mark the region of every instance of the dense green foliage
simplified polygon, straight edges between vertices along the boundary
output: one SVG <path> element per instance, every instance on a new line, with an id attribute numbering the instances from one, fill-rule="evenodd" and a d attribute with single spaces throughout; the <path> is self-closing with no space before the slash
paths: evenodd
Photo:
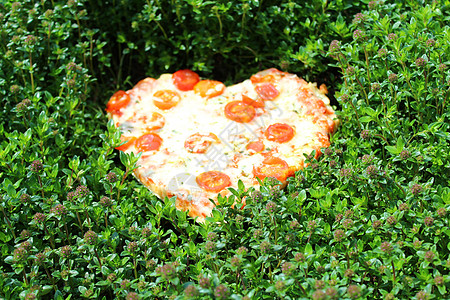
<path id="1" fill-rule="evenodd" d="M 108 33 L 108 39 L 114 43 L 115 58 L 113 62 L 125 71 L 120 76 L 142 77 L 143 73 L 156 78 L 163 72 L 174 72 L 181 68 L 192 68 L 204 76 L 227 82 L 239 81 L 260 70 L 271 67 L 278 67 L 285 71 L 303 73 L 307 79 L 316 79 L 327 70 L 326 50 L 333 37 L 350 37 L 351 33 L 345 25 L 344 19 L 350 19 L 364 4 L 359 1 L 296 1 L 198 1 L 149 0 L 143 1 L 102 1 L 87 3 L 96 28 Z"/>
<path id="2" fill-rule="evenodd" d="M 0 92 L 0 217 L 0 299 L 115 299 L 195 299 L 450 299 L 450 235 L 448 212 L 450 205 L 449 121 L 450 1 L 377 1 L 289 1 L 52 1 L 4 2 L 0 7 Z M 220 198 L 218 207 L 204 224 L 199 224 L 174 208 L 174 199 L 159 200 L 131 176 L 138 158 L 114 151 L 121 138 L 103 111 L 108 98 L 116 88 L 126 89 L 144 77 L 189 67 L 206 77 L 235 83 L 267 67 L 277 67 L 310 80 L 328 83 L 339 104 L 340 129 L 331 137 L 332 144 L 317 161 L 309 158 L 309 165 L 292 179 L 283 191 L 270 179 L 258 190 L 247 190 L 241 185 L 229 198 Z"/>

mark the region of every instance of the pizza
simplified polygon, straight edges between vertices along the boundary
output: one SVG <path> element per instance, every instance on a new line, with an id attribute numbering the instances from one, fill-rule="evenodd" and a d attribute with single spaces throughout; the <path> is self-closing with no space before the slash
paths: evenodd
<path id="1" fill-rule="evenodd" d="M 139 166 L 134 172 L 135 177 L 161 199 L 175 197 L 177 209 L 188 211 L 189 215 L 201 221 L 210 214 L 219 195 L 230 196 L 230 187 L 237 189 L 238 182 L 242 181 L 246 188 L 255 187 L 267 177 L 274 177 L 284 186 L 289 178 L 304 167 L 305 156 L 315 152 L 316 157 L 321 154 L 321 149 L 330 146 L 329 135 L 334 132 L 338 122 L 327 95 L 326 86 L 309 83 L 295 75 L 272 68 L 255 74 L 245 81 L 229 86 L 215 80 L 203 79 L 192 70 L 180 70 L 172 74 L 163 74 L 158 79 L 146 78 L 137 83 L 131 90 L 114 92 L 107 105 L 106 110 L 109 117 L 120 130 L 123 143 L 117 149 L 121 151 L 140 153 Z"/>

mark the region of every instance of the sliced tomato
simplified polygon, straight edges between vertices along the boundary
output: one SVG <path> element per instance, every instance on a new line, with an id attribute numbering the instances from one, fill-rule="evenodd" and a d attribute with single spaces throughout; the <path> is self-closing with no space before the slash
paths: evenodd
<path id="1" fill-rule="evenodd" d="M 269 68 L 271 69 L 264 70 L 252 75 L 250 79 L 252 83 L 271 82 L 273 82 L 285 75 L 285 73 L 274 68 Z"/>
<path id="2" fill-rule="evenodd" d="M 264 143 L 260 140 L 256 141 L 254 141 L 249 143 L 246 147 L 246 149 L 250 151 L 250 150 L 256 153 L 262 152 L 265 148 L 265 147 Z"/>
<path id="3" fill-rule="evenodd" d="M 144 115 L 137 117 L 138 121 L 144 124 L 146 131 L 151 132 L 149 131 L 157 130 L 161 128 L 165 125 L 165 120 L 164 116 L 159 113 L 155 112 L 153 112 L 150 116 L 148 115 Z"/>
<path id="4" fill-rule="evenodd" d="M 284 143 L 289 141 L 294 137 L 295 133 L 294 129 L 289 125 L 284 123 L 276 123 L 271 125 L 266 129 L 265 134 L 266 138 L 271 141 L 274 141 L 280 143 Z"/>
<path id="5" fill-rule="evenodd" d="M 180 70 L 176 72 L 172 75 L 173 82 L 174 84 L 179 90 L 184 91 L 188 91 L 193 89 L 196 84 L 200 81 L 200 78 L 198 74 L 190 70 L 186 69 L 182 70 Z"/>
<path id="6" fill-rule="evenodd" d="M 253 172 L 254 176 L 259 178 L 260 180 L 264 180 L 264 178 L 269 177 L 276 177 L 279 181 L 284 182 L 289 175 L 290 169 L 287 162 L 277 157 L 271 156 L 267 156 L 264 160 L 260 165 L 253 167 Z"/>
<path id="7" fill-rule="evenodd" d="M 151 93 L 154 83 L 156 80 L 152 78 L 148 77 L 138 82 L 131 90 L 127 91 L 128 95 L 137 98 L 147 94 Z"/>
<path id="8" fill-rule="evenodd" d="M 176 91 L 168 90 L 160 90 L 156 92 L 155 92 L 153 96 L 154 105 L 163 110 L 166 110 L 171 108 L 177 105 L 180 100 L 181 99 L 179 95 Z"/>
<path id="9" fill-rule="evenodd" d="M 108 102 L 106 110 L 107 112 L 116 113 L 122 108 L 127 106 L 131 100 L 129 96 L 125 91 L 121 90 L 120 90 L 113 94 L 113 95 Z"/>
<path id="10" fill-rule="evenodd" d="M 242 96 L 242 100 L 243 102 L 256 108 L 264 108 L 265 106 L 265 105 L 264 101 L 259 98 L 254 100 L 246 95 L 243 94 Z"/>
<path id="11" fill-rule="evenodd" d="M 255 89 L 259 96 L 264 100 L 272 100 L 276 98 L 279 94 L 279 92 L 275 86 L 271 83 L 263 83 L 256 86 Z"/>
<path id="12" fill-rule="evenodd" d="M 247 123 L 251 121 L 255 117 L 256 113 L 255 108 L 252 106 L 247 104 L 242 101 L 233 101 L 228 103 L 225 107 L 225 115 L 228 119 L 241 123 Z"/>
<path id="13" fill-rule="evenodd" d="M 154 133 L 148 133 L 138 138 L 135 142 L 135 146 L 138 151 L 139 152 L 143 152 L 157 150 L 161 147 L 162 141 L 161 137 L 158 135 Z"/>
<path id="14" fill-rule="evenodd" d="M 152 89 L 153 85 L 156 80 L 153 78 L 152 78 L 149 77 L 139 81 L 133 88 L 134 89 L 139 89 L 143 91 L 149 91 Z"/>
<path id="15" fill-rule="evenodd" d="M 216 193 L 231 185 L 230 177 L 224 173 L 219 171 L 210 171 L 202 173 L 196 177 L 196 181 L 199 186 L 206 191 L 210 192 L 214 192 Z"/>
<path id="16" fill-rule="evenodd" d="M 193 88 L 194 92 L 198 94 L 202 97 L 210 98 L 218 96 L 222 94 L 225 90 L 225 86 L 222 82 L 213 80 L 200 80 Z"/>
<path id="17" fill-rule="evenodd" d="M 211 133 L 207 135 L 198 133 L 195 133 L 187 138 L 184 144 L 184 146 L 189 152 L 194 153 L 205 153 L 210 146 L 214 141 L 218 142 L 219 140 L 215 134 Z"/>
<path id="18" fill-rule="evenodd" d="M 122 145 L 115 148 L 116 149 L 120 151 L 126 151 L 129 147 L 133 145 L 136 139 L 136 137 L 129 137 L 121 136 L 121 141 L 124 142 L 126 141 L 126 143 Z"/>

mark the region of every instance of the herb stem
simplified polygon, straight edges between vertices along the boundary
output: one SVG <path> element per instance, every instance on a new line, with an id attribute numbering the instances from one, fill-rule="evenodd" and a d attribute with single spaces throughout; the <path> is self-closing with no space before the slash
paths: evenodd
<path id="1" fill-rule="evenodd" d="M 222 28 L 223 26 L 221 20 L 219 12 L 218 14 L 218 9 L 216 5 L 215 10 L 215 14 L 218 20 L 219 24 L 219 35 L 221 38 L 222 34 Z"/>
<path id="2" fill-rule="evenodd" d="M 271 216 L 275 229 L 275 237 L 274 235 L 275 240 L 275 244 L 277 244 L 278 240 L 278 229 L 277 227 L 276 220 L 273 215 Z"/>
<path id="3" fill-rule="evenodd" d="M 93 37 L 91 34 L 90 39 L 90 40 L 89 44 L 90 42 L 89 53 L 89 65 L 92 73 L 95 74 L 93 63 L 93 55 L 94 57 L 93 50 Z"/>
<path id="4" fill-rule="evenodd" d="M 81 222 L 80 216 L 78 211 L 76 211 L 77 218 L 79 225 L 82 235 L 84 235 L 83 226 Z"/>
<path id="5" fill-rule="evenodd" d="M 55 244 L 52 236 L 49 231 L 48 231 L 46 226 L 45 223 L 43 225 L 44 231 L 49 237 L 49 239 L 52 249 L 55 249 Z"/>
<path id="6" fill-rule="evenodd" d="M 345 71 L 344 71 L 342 62 L 340 58 L 339 54 L 336 55 L 340 65 L 341 70 L 343 75 L 345 75 Z M 345 86 L 348 87 L 347 79 L 346 76 L 342 76 L 344 77 Z"/>
<path id="7" fill-rule="evenodd" d="M 79 19 L 77 14 L 73 15 L 75 16 L 76 24 L 77 22 L 78 30 L 79 38 L 82 39 L 81 31 L 81 27 Z"/>
<path id="8" fill-rule="evenodd" d="M 38 175 L 38 179 L 41 190 L 42 198 L 44 198 L 44 193 L 42 181 L 40 175 Z"/>
<path id="9" fill-rule="evenodd" d="M 133 258 L 133 263 L 134 271 L 135 279 L 138 279 L 137 267 L 137 263 L 135 258 Z"/>
<path id="10" fill-rule="evenodd" d="M 15 240 L 16 238 L 16 236 L 13 229 L 11 224 L 5 212 L 3 207 L 1 206 L 0 206 L 2 210 L 4 217 L 8 225 L 8 227 L 9 227 L 14 238 Z"/>
<path id="11" fill-rule="evenodd" d="M 357 76 L 355 76 L 356 80 L 361 88 L 365 96 L 366 102 L 368 106 L 370 106 L 368 96 L 366 91 L 365 91 L 364 87 L 361 82 Z"/>
<path id="12" fill-rule="evenodd" d="M 241 20 L 241 32 L 240 36 L 244 35 L 243 34 L 244 29 L 245 25 L 245 18 L 247 10 L 245 9 L 245 5 L 244 8 Z"/>
<path id="13" fill-rule="evenodd" d="M 30 75 L 31 83 L 32 95 L 34 95 L 34 89 L 35 91 L 34 83 L 33 68 L 32 57 L 32 53 L 33 52 L 29 51 L 29 55 L 30 69 Z"/>
<path id="14" fill-rule="evenodd" d="M 447 91 L 445 96 L 444 99 L 442 106 L 441 115 L 442 115 L 443 111 L 444 113 L 446 101 L 448 97 L 450 91 L 450 87 Z"/>
<path id="15" fill-rule="evenodd" d="M 71 174 L 69 178 L 67 179 L 69 179 L 67 185 L 69 188 L 71 187 L 72 183 L 72 179 L 74 171 L 72 167 L 71 169 Z"/>
<path id="16" fill-rule="evenodd" d="M 55 282 L 53 277 L 50 274 L 47 267 L 44 267 L 45 270 L 48 278 L 52 283 L 52 285 L 56 293 L 57 288 L 56 290 L 56 287 Z"/>
<path id="17" fill-rule="evenodd" d="M 126 166 L 126 170 L 124 175 L 120 183 L 119 187 L 121 186 L 122 186 L 125 180 L 129 173 L 130 169 L 127 167 Z M 120 190 L 121 192 L 120 187 L 118 190 L 117 202 L 118 200 L 119 202 L 120 196 Z"/>
<path id="18" fill-rule="evenodd" d="M 374 136 L 380 137 L 382 139 L 387 143 L 388 146 L 389 144 L 386 138 L 382 135 L 378 134 L 374 134 Z"/>
<path id="19" fill-rule="evenodd" d="M 395 268 L 393 260 L 391 260 L 391 264 L 393 273 L 393 286 L 395 286 L 396 277 Z"/>
<path id="20" fill-rule="evenodd" d="M 370 71 L 370 67 L 369 62 L 368 55 L 366 47 L 364 47 L 365 61 L 366 61 L 367 69 L 367 74 L 369 85 L 371 84 Z"/>
<path id="21" fill-rule="evenodd" d="M 98 260 L 98 262 L 101 270 L 102 267 L 102 264 L 99 256 L 97 251 L 95 247 L 93 248 L 94 250 L 94 252 Z"/>
<path id="22" fill-rule="evenodd" d="M 406 71 L 406 66 L 404 62 L 402 61 L 401 60 L 401 64 L 403 68 L 404 76 L 409 87 L 411 91 L 415 91 L 414 90 L 411 84 L 410 80 L 409 76 L 410 75 L 406 76 L 407 72 Z M 407 100 L 408 112 L 410 116 L 410 106 L 408 101 Z M 414 100 L 418 101 L 418 96 L 419 95 L 415 94 Z"/>
<path id="23" fill-rule="evenodd" d="M 388 129 L 390 134 L 391 134 L 392 138 L 395 139 L 395 136 L 389 124 L 389 120 L 387 118 L 387 113 L 385 113 L 385 117 L 384 120 L 386 124 L 386 128 Z M 380 95 L 381 100 L 382 98 L 383 108 L 384 110 L 386 107 L 385 102 L 382 96 Z M 381 121 L 379 121 L 381 129 L 382 127 L 383 129 L 383 122 Z M 378 118 L 377 116 L 377 120 L 379 120 Z"/>
<path id="24" fill-rule="evenodd" d="M 394 181 L 396 185 L 402 192 L 404 196 L 405 197 L 406 197 L 406 193 L 402 186 L 398 183 L 399 182 Z"/>
<path id="25" fill-rule="evenodd" d="M 88 221 L 88 226 L 91 227 L 91 223 L 87 208 L 86 206 L 85 209 L 86 218 Z"/>
<path id="26" fill-rule="evenodd" d="M 69 233 L 67 225 L 66 221 L 65 223 L 66 220 L 64 220 L 64 225 L 67 239 L 69 246 L 70 244 L 70 240 Z"/>
<path id="27" fill-rule="evenodd" d="M 301 290 L 304 295 L 306 295 L 306 293 L 300 282 L 297 281 L 299 280 L 296 280 L 298 288 L 299 286 Z"/>
<path id="28" fill-rule="evenodd" d="M 153 21 L 155 21 L 158 27 L 159 27 L 163 34 L 167 41 L 168 37 L 163 27 L 162 26 L 157 20 L 153 19 Z"/>
<path id="29" fill-rule="evenodd" d="M 361 131 L 361 127 L 362 128 L 359 120 L 359 116 L 356 108 L 350 99 L 348 99 L 348 103 L 350 103 L 350 104 L 354 110 L 355 112 L 356 118 L 358 125 L 358 126 Z"/>
<path id="30" fill-rule="evenodd" d="M 23 268 L 22 271 L 24 280 L 26 285 L 28 285 L 28 282 L 25 270 L 25 268 Z"/>
<path id="31" fill-rule="evenodd" d="M 425 79 L 424 94 L 423 98 L 426 102 L 427 97 L 427 93 L 428 79 L 428 68 L 426 68 L 425 71 Z M 437 105 L 436 106 L 436 110 L 438 110 Z"/>

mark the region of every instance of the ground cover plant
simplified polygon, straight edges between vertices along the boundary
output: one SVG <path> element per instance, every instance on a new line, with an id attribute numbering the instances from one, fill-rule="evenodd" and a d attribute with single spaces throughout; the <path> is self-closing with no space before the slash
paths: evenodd
<path id="1" fill-rule="evenodd" d="M 0 95 L 2 99 L 0 118 L 0 254 L 0 298 L 13 299 L 333 299 L 450 299 L 449 158 L 449 113 L 450 75 L 449 71 L 450 1 L 354 1 L 317 1 L 299 6 L 296 1 L 268 2 L 146 1 L 110 1 L 73 1 L 5 2 L 0 7 Z M 208 221 L 201 225 L 174 208 L 174 199 L 159 200 L 131 176 L 137 160 L 113 149 L 120 144 L 120 135 L 107 120 L 103 107 L 116 88 L 125 89 L 145 75 L 154 76 L 186 67 L 225 81 L 237 81 L 265 67 L 275 67 L 332 85 L 341 123 L 331 145 L 318 160 L 308 157 L 309 165 L 280 190 L 275 180 L 267 180 L 259 190 L 247 190 L 241 186 L 228 198 L 222 198 Z"/>

